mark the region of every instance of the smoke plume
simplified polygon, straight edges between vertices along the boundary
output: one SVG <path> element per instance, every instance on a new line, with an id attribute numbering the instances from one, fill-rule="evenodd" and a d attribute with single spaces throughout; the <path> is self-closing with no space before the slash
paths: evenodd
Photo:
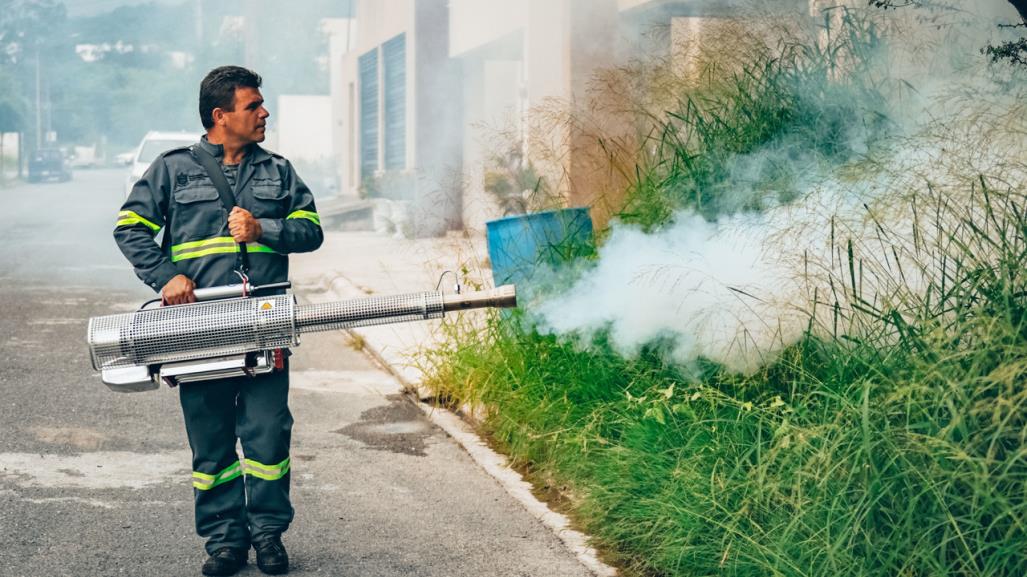
<path id="1" fill-rule="evenodd" d="M 1024 117 L 1021 79 L 1006 66 L 989 66 L 979 49 L 1002 32 L 995 26 L 997 17 L 1013 18 L 998 6 L 963 2 L 937 12 L 894 11 L 874 14 L 883 33 L 883 49 L 868 57 L 884 97 L 879 112 L 887 118 L 886 133 L 855 158 L 834 164 L 786 139 L 734 158 L 727 177 L 717 184 L 718 192 L 741 199 L 725 206 L 743 207 L 753 194 L 766 194 L 765 166 L 786 163 L 791 174 L 799 175 L 797 199 L 759 212 L 729 211 L 714 219 L 682 210 L 670 223 L 653 232 L 615 222 L 594 266 L 578 278 L 569 290 L 542 300 L 536 308 L 539 327 L 558 334 L 585 337 L 607 330 L 612 344 L 627 356 L 659 338 L 670 342 L 674 359 L 685 364 L 702 356 L 743 372 L 759 367 L 809 331 L 824 333 L 858 333 L 857 324 L 838 325 L 838 311 L 851 313 L 855 300 L 870 307 L 894 307 L 930 285 L 941 261 L 916 236 L 929 207 L 967 204 L 985 177 L 1008 191 L 1023 190 Z M 864 119 L 853 119 L 852 135 L 866 135 Z M 858 101 L 865 95 L 840 93 L 837 98 Z M 936 209 L 935 229 L 949 225 Z"/>

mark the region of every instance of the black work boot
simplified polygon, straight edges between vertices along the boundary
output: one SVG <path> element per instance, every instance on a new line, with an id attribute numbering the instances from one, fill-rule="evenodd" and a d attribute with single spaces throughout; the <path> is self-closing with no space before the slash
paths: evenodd
<path id="1" fill-rule="evenodd" d="M 284 574 L 288 572 L 289 566 L 288 556 L 280 536 L 275 536 L 254 543 L 253 546 L 256 552 L 257 566 L 264 574 L 275 575 Z"/>
<path id="2" fill-rule="evenodd" d="M 207 576 L 228 576 L 233 575 L 247 564 L 248 550 L 228 547 L 223 547 L 214 551 L 203 564 L 202 569 L 202 573 Z"/>

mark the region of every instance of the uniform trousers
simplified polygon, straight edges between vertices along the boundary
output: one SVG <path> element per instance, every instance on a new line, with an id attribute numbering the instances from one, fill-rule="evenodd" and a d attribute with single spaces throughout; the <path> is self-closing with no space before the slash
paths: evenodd
<path id="1" fill-rule="evenodd" d="M 196 532 L 207 540 L 205 546 L 209 554 L 223 547 L 248 549 L 252 543 L 284 533 L 295 515 L 289 496 L 291 462 L 289 455 L 293 419 L 288 406 L 289 375 L 287 360 L 285 369 L 256 377 L 244 377 L 180 384 L 180 397 L 192 458 Z M 242 458 L 237 452 L 237 438 L 242 446 Z"/>

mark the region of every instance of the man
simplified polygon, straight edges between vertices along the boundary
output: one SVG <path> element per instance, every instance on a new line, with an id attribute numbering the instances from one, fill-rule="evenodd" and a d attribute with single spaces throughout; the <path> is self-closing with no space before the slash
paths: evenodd
<path id="1" fill-rule="evenodd" d="M 243 67 L 227 66 L 214 69 L 200 83 L 199 114 L 207 133 L 196 145 L 171 150 L 158 157 L 135 185 L 119 213 L 114 238 L 142 281 L 159 292 L 166 306 L 195 302 L 194 289 L 238 283 L 239 246 L 245 244 L 251 280 L 255 286 L 288 280 L 288 253 L 316 250 L 324 239 L 312 195 L 286 159 L 262 149 L 268 115 L 260 91 L 261 77 Z M 294 517 L 289 495 L 291 463 L 289 453 L 292 419 L 287 402 L 289 384 L 287 360 L 282 370 L 259 376 L 180 384 L 180 399 L 192 454 L 196 528 L 209 556 L 201 568 L 204 575 L 232 575 L 247 563 L 249 546 L 255 548 L 258 567 L 266 574 L 287 573 L 289 559 L 280 538 Z M 233 191 L 235 207 L 228 211 L 198 157 L 205 152 L 214 157 Z M 242 442 L 243 460 L 236 453 L 237 437 Z M 162 228 L 164 232 L 161 246 L 153 238 Z"/>

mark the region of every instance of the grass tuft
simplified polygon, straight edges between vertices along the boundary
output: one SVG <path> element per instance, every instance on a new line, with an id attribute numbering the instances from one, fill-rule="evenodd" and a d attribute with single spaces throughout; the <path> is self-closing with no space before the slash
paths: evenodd
<path id="1" fill-rule="evenodd" d="M 684 367 L 669 360 L 673 342 L 655 340 L 630 359 L 617 354 L 606 333 L 586 341 L 543 334 L 521 313 L 491 316 L 484 327 L 447 320 L 448 341 L 427 353 L 428 385 L 446 403 L 482 407 L 482 429 L 518 464 L 565 487 L 573 516 L 630 575 L 675 575 L 888 577 L 944 575 L 994 577 L 1027 574 L 1027 301 L 1027 192 L 975 174 L 902 191 L 912 215 L 900 225 L 885 223 L 867 206 L 871 233 L 859 236 L 830 220 L 830 262 L 817 264 L 802 257 L 812 296 L 805 333 L 758 369 L 742 374 L 704 358 Z M 702 83 L 653 129 L 621 218 L 656 230 L 686 207 L 710 216 L 787 202 L 803 178 L 791 168 L 806 163 L 840 166 L 857 158 L 888 124 L 877 105 L 880 85 L 863 65 L 881 48 L 874 26 L 853 19 L 831 42 L 757 52 L 739 72 Z M 739 166 L 757 156 L 766 161 L 750 195 L 740 198 L 727 193 Z M 792 157 L 802 162 L 783 162 L 775 173 L 773 160 Z"/>

